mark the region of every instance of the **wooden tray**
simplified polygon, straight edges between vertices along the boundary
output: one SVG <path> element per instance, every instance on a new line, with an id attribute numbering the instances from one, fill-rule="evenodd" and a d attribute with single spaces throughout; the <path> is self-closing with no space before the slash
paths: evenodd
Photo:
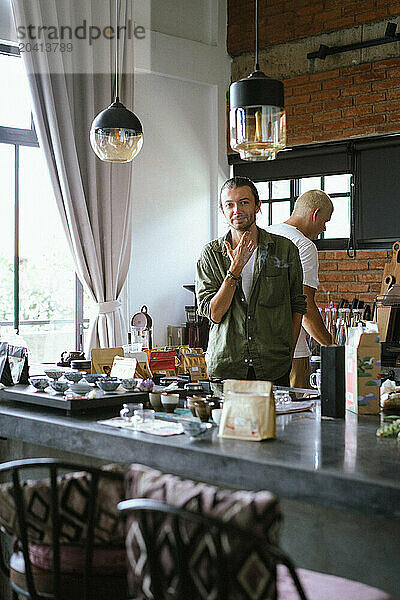
<path id="1" fill-rule="evenodd" d="M 65 398 L 62 394 L 53 394 L 45 392 L 37 391 L 30 385 L 23 385 L 19 384 L 14 386 L 5 388 L 0 391 L 0 399 L 34 405 L 42 407 L 48 407 L 63 410 L 69 414 L 73 413 L 75 414 L 107 408 L 109 407 L 122 408 L 122 404 L 128 402 L 143 402 L 148 400 L 148 392 L 103 393 L 98 387 L 94 388 L 98 394 L 97 398 L 91 399 L 86 398 L 69 400 Z"/>

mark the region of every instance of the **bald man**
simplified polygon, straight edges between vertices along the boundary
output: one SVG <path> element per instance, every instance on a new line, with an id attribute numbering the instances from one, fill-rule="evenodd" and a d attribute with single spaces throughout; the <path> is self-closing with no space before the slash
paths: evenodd
<path id="1" fill-rule="evenodd" d="M 287 221 L 283 223 L 269 226 L 267 230 L 273 233 L 290 239 L 298 248 L 303 271 L 303 292 L 307 298 L 307 312 L 303 317 L 302 326 L 294 353 L 290 378 L 290 387 L 305 388 L 310 388 L 310 352 L 306 340 L 306 332 L 321 345 L 329 345 L 333 343 L 332 336 L 326 328 L 315 300 L 315 293 L 319 285 L 318 274 L 318 255 L 316 247 L 312 240 L 316 239 L 326 228 L 326 224 L 330 219 L 333 212 L 333 205 L 329 196 L 321 190 L 311 190 L 302 194 L 296 201 L 293 212 Z"/>

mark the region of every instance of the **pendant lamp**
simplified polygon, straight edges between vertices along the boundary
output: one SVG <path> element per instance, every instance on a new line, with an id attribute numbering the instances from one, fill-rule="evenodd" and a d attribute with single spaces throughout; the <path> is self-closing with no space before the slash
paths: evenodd
<path id="1" fill-rule="evenodd" d="M 119 48 L 118 29 L 118 11 L 119 0 L 116 0 L 116 35 L 115 42 L 116 46 L 115 57 L 115 99 L 113 103 L 95 117 L 91 127 L 90 136 L 90 140 L 93 150 L 100 159 L 107 162 L 112 162 L 123 163 L 132 161 L 141 149 L 143 142 L 143 132 L 141 123 L 135 114 L 127 109 L 119 100 L 119 75 L 118 62 L 119 58 L 118 53 Z"/>
<path id="2" fill-rule="evenodd" d="M 286 115 L 284 107 L 284 87 L 282 82 L 268 77 L 260 70 L 258 60 L 258 0 L 256 0 L 255 9 L 255 70 L 249 76 L 231 84 L 230 89 L 230 144 L 233 150 L 239 153 L 241 159 L 251 161 L 275 159 L 278 152 L 286 146 Z"/>

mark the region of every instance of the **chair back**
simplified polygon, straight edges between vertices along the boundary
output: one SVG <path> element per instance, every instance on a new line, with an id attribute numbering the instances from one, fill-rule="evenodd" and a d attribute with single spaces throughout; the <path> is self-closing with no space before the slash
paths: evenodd
<path id="1" fill-rule="evenodd" d="M 79 599 L 88 600 L 94 596 L 92 588 L 95 577 L 93 571 L 93 558 L 99 544 L 104 552 L 118 548 L 113 544 L 118 538 L 117 534 L 110 540 L 106 527 L 116 528 L 118 520 L 115 499 L 124 499 L 123 470 L 105 470 L 48 458 L 36 458 L 8 462 L 0 465 L 0 476 L 8 476 L 12 483 L 0 485 L 0 522 L 5 529 L 16 537 L 23 556 L 23 584 L 11 578 L 11 585 L 15 595 L 19 593 L 33 600 L 62 600 L 68 597 L 78 598 L 65 588 L 63 561 L 66 555 L 75 556 L 75 563 L 81 563 L 72 570 L 71 581 L 79 581 Z M 32 563 L 32 554 L 34 549 L 49 556 L 50 566 L 48 573 L 51 590 L 42 591 L 37 588 L 36 565 Z M 107 489 L 114 495 L 110 505 L 115 505 L 114 516 L 108 505 L 105 509 L 98 498 L 108 494 Z M 33 469 L 46 479 L 27 483 L 23 479 Z M 80 472 L 65 475 L 66 471 Z M 70 503 L 73 495 L 76 502 Z"/>
<path id="2" fill-rule="evenodd" d="M 129 567 L 128 573 L 130 597 L 141 597 L 159 600 L 229 600 L 276 600 L 276 567 L 278 563 L 284 564 L 289 570 L 300 599 L 307 600 L 293 565 L 281 550 L 250 530 L 246 530 L 229 521 L 224 522 L 214 517 L 175 507 L 153 499 L 135 499 L 121 502 L 117 507 L 127 519 L 126 544 Z"/>

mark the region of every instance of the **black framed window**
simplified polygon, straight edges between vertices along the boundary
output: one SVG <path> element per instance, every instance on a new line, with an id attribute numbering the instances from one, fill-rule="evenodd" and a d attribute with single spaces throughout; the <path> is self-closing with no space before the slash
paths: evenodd
<path id="1" fill-rule="evenodd" d="M 292 209 L 295 200 L 304 188 L 301 182 L 307 179 L 311 186 L 324 189 L 331 197 L 336 210 L 324 236 L 316 242 L 319 249 L 391 249 L 394 242 L 399 239 L 400 233 L 397 216 L 400 199 L 400 188 L 398 184 L 398 175 L 400 168 L 400 134 L 389 134 L 381 136 L 373 136 L 342 141 L 308 145 L 288 148 L 279 153 L 276 160 L 251 162 L 241 161 L 238 155 L 228 155 L 228 161 L 232 166 L 233 176 L 246 176 L 261 185 L 284 180 L 293 181 L 290 201 Z M 263 221 L 273 223 L 272 208 L 266 205 L 263 209 Z M 269 195 L 263 202 L 274 202 L 280 200 Z"/>
<path id="2" fill-rule="evenodd" d="M 261 210 L 257 217 L 257 224 L 264 228 L 270 225 L 286 221 L 293 210 L 295 202 L 300 194 L 312 189 L 322 189 L 331 197 L 334 207 L 334 211 L 331 219 L 326 226 L 326 232 L 322 233 L 316 243 L 318 249 L 339 249 L 347 247 L 351 231 L 351 173 L 343 173 L 342 174 L 315 176 L 301 178 L 270 181 L 256 181 L 255 184 L 258 190 L 262 205 Z"/>
<path id="3" fill-rule="evenodd" d="M 2 193 L 0 197 L 0 213 L 2 221 L 2 231 L 0 247 L 0 339 L 6 339 L 12 328 L 27 342 L 31 361 L 48 362 L 58 360 L 62 350 L 83 349 L 84 331 L 88 326 L 89 319 L 84 319 L 84 308 L 90 301 L 84 294 L 82 286 L 76 275 L 54 196 L 44 155 L 40 149 L 32 117 L 28 83 L 17 47 L 0 43 L 0 79 L 7 82 L 7 93 L 0 94 L 0 175 L 2 183 Z"/>

